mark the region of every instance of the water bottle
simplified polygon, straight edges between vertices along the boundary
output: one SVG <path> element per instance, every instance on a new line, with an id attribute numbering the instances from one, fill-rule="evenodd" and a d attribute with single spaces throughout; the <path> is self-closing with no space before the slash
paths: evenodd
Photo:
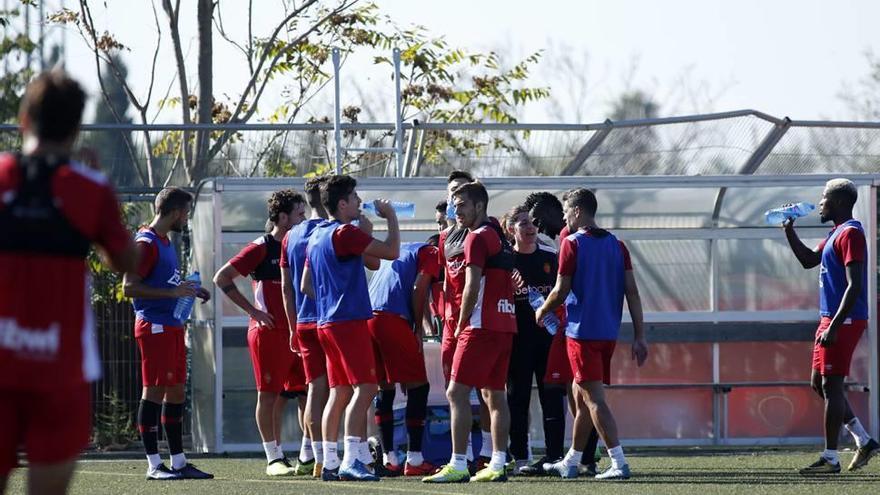
<path id="1" fill-rule="evenodd" d="M 175 319 L 182 321 L 189 319 L 195 300 L 195 296 L 189 296 L 187 297 L 182 297 L 178 298 L 173 314 Z M 196 287 L 200 287 L 200 275 L 198 271 L 196 271 L 186 278 L 186 281 L 195 282 Z"/>
<path id="2" fill-rule="evenodd" d="M 773 209 L 766 211 L 765 214 L 766 223 L 772 225 L 777 225 L 782 224 L 785 220 L 809 215 L 816 207 L 812 204 L 804 202 L 800 202 L 792 205 Z"/>
<path id="3" fill-rule="evenodd" d="M 549 334 L 554 336 L 557 332 L 560 324 L 560 321 L 556 315 L 552 312 L 545 314 L 543 321 L 544 325 Z M 530 304 L 533 308 L 536 311 L 544 305 L 544 297 L 533 287 L 529 287 L 528 292 L 528 296 Z"/>
<path id="4" fill-rule="evenodd" d="M 404 202 L 392 201 L 391 205 L 398 217 L 411 218 L 415 218 L 415 204 L 410 202 Z M 362 204 L 362 209 L 370 214 L 378 217 L 378 213 L 374 201 L 369 201 Z"/>
<path id="5" fill-rule="evenodd" d="M 447 201 L 446 216 L 448 220 L 454 220 L 456 213 L 456 207 L 451 196 Z"/>

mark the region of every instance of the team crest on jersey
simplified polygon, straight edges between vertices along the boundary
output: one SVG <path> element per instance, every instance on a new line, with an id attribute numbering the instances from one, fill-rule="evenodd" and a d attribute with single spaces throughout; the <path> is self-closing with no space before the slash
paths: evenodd
<path id="1" fill-rule="evenodd" d="M 168 279 L 167 283 L 170 285 L 178 286 L 181 284 L 181 280 L 180 273 L 179 269 L 175 269 L 175 271 L 171 278 Z"/>
<path id="2" fill-rule="evenodd" d="M 543 266 L 544 273 L 546 274 L 550 274 L 551 272 L 551 266 L 549 262 L 545 262 Z"/>

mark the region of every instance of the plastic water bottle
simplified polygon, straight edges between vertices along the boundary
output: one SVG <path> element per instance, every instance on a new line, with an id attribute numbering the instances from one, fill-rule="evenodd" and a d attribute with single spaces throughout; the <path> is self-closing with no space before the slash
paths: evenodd
<path id="1" fill-rule="evenodd" d="M 809 215 L 816 207 L 812 204 L 804 202 L 801 202 L 788 206 L 772 209 L 765 212 L 766 223 L 772 225 L 777 225 L 781 224 L 788 219 L 801 217 Z"/>
<path id="2" fill-rule="evenodd" d="M 392 201 L 391 205 L 398 217 L 411 218 L 415 218 L 415 204 L 410 202 L 404 202 Z M 369 201 L 362 204 L 363 211 L 370 213 L 371 215 L 378 216 L 378 213 L 374 201 Z"/>
<path id="3" fill-rule="evenodd" d="M 178 298 L 173 314 L 174 318 L 181 321 L 189 319 L 195 300 L 195 296 L 189 296 L 187 297 L 182 297 Z M 200 287 L 200 275 L 198 271 L 195 271 L 184 280 L 188 281 L 195 282 L 196 287 Z"/>
<path id="4" fill-rule="evenodd" d="M 551 335 L 555 335 L 559 329 L 560 321 L 556 315 L 552 312 L 545 314 L 543 322 L 546 329 Z M 543 296 L 533 287 L 529 287 L 528 294 L 530 304 L 535 311 L 542 307 L 545 301 Z"/>

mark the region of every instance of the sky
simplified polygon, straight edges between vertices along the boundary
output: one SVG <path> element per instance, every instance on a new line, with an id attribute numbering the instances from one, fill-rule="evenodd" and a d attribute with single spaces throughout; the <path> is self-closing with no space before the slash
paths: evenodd
<path id="1" fill-rule="evenodd" d="M 867 51 L 880 54 L 879 2 L 871 0 L 742 0 L 732 1 L 710 0 L 547 0 L 540 2 L 517 0 L 378 0 L 379 9 L 401 25 L 420 24 L 450 43 L 474 51 L 498 51 L 506 62 L 536 50 L 544 50 L 543 61 L 532 71 L 531 85 L 549 86 L 562 110 L 540 103 L 529 107 L 520 115 L 520 122 L 602 122 L 607 116 L 611 101 L 624 90 L 642 90 L 659 102 L 661 116 L 749 108 L 796 119 L 848 119 L 853 114 L 839 95 L 849 85 L 853 85 L 868 74 Z M 148 0 L 107 0 L 91 2 L 98 27 L 113 32 L 132 50 L 126 54 L 133 86 L 143 94 L 156 35 Z M 379 120 L 391 120 L 393 86 L 386 76 L 371 67 L 367 57 L 352 60 L 343 70 L 343 103 L 359 103 L 355 84 L 378 101 L 387 101 L 376 113 Z M 246 77 L 241 55 L 222 40 L 215 40 L 215 93 L 236 97 Z M 94 60 L 76 33 L 68 31 L 66 67 L 95 91 L 96 85 Z M 196 71 L 195 2 L 186 2 L 181 18 L 183 44 L 192 75 Z M 245 0 L 222 0 L 221 5 L 226 28 L 240 39 L 246 34 L 244 23 Z M 174 79 L 173 55 L 166 37 L 163 43 L 156 86 L 160 98 Z M 258 0 L 259 16 L 253 31 L 265 34 L 279 13 L 275 0 Z M 565 56 L 577 61 L 574 71 L 560 71 L 558 61 Z M 276 88 L 267 97 L 267 106 L 282 99 Z M 321 102 L 326 107 L 333 103 L 330 90 Z M 47 0 L 47 11 L 60 4 L 60 0 Z M 164 30 L 166 21 L 160 9 L 159 14 Z M 65 0 L 69 7 L 75 7 L 73 0 Z"/>

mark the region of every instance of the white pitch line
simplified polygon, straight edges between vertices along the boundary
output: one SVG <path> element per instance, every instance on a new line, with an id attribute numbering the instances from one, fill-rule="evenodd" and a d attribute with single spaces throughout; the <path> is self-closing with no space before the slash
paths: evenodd
<path id="1" fill-rule="evenodd" d="M 374 482 L 363 482 L 359 483 L 341 482 L 332 482 L 333 487 L 351 488 L 357 490 L 371 489 L 381 491 L 393 492 L 416 493 L 431 495 L 467 495 L 461 492 L 435 491 L 412 488 L 395 488 L 386 486 L 382 486 Z M 220 477 L 216 477 L 215 480 L 224 481 L 254 483 L 283 484 L 313 484 L 316 480 L 300 480 L 296 479 L 278 480 L 248 479 L 239 479 Z M 144 474 L 128 473 L 117 473 L 101 471 L 91 471 L 78 469 L 75 473 L 78 474 L 112 476 L 144 477 Z M 101 462 L 115 462 L 110 460 Z"/>

